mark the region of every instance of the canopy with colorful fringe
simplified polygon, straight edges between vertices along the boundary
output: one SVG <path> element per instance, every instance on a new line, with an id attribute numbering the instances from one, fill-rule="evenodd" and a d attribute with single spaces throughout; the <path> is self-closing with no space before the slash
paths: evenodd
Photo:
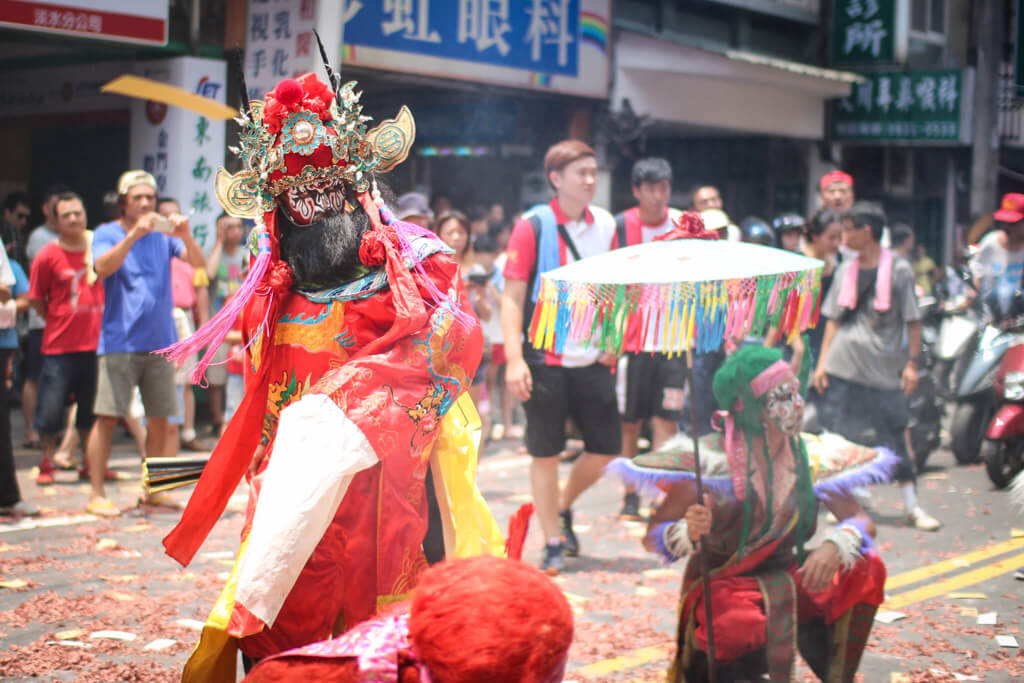
<path id="1" fill-rule="evenodd" d="M 592 257 L 544 273 L 528 337 L 534 346 L 560 354 L 568 342 L 593 345 L 607 351 L 657 351 L 683 354 L 688 348 L 700 353 L 717 350 L 725 339 L 760 335 L 770 326 L 778 327 L 787 339 L 817 324 L 820 311 L 820 288 L 822 261 L 787 251 L 747 243 L 690 239 L 655 242 L 623 248 Z"/>

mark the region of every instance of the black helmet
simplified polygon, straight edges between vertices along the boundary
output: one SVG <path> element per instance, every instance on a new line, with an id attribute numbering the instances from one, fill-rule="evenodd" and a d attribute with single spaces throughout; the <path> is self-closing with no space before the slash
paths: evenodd
<path id="1" fill-rule="evenodd" d="M 742 221 L 740 226 L 743 237 L 743 241 L 758 244 L 765 246 L 775 246 L 775 239 L 773 231 L 762 218 L 751 216 Z"/>
<path id="2" fill-rule="evenodd" d="M 803 231 L 805 220 L 801 215 L 793 212 L 789 212 L 778 215 L 772 220 L 772 226 L 777 233 L 786 232 L 792 230 L 798 230 Z"/>

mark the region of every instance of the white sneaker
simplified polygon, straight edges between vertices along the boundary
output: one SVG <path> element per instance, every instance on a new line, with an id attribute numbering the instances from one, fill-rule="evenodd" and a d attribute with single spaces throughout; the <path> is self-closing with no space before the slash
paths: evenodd
<path id="1" fill-rule="evenodd" d="M 0 514 L 16 516 L 20 517 L 25 516 L 37 516 L 40 514 L 40 510 L 37 506 L 22 500 L 11 506 L 0 508 Z"/>
<path id="2" fill-rule="evenodd" d="M 911 525 L 920 530 L 927 531 L 937 531 L 941 526 L 940 522 L 926 512 L 918 505 L 913 508 L 906 516 L 906 522 Z"/>

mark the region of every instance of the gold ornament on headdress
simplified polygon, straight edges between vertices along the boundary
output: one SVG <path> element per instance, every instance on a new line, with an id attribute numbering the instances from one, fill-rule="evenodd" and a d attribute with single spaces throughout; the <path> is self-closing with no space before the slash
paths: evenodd
<path id="1" fill-rule="evenodd" d="M 330 106 L 331 120 L 323 123 L 303 110 L 288 115 L 279 134 L 270 133 L 263 120 L 264 101 L 249 101 L 248 113 L 243 109 L 235 120 L 241 127 L 238 146 L 228 148 L 242 159 L 245 168 L 234 174 L 220 168 L 215 179 L 215 195 L 225 211 L 234 217 L 255 219 L 274 209 L 276 197 L 287 190 L 312 182 L 340 178 L 360 193 L 370 189 L 371 174 L 388 172 L 406 159 L 415 138 L 415 122 L 409 109 L 403 105 L 396 116 L 367 131 L 366 124 L 372 118 L 362 115 L 361 94 L 354 91 L 356 81 L 344 85 Z M 328 145 L 332 152 L 332 165 L 324 167 L 307 165 L 297 174 L 287 175 L 285 165 L 285 153 L 310 154 L 322 144 Z M 271 180 L 271 176 L 277 170 L 285 174 Z M 329 135 L 327 128 L 331 128 L 336 135 Z"/>

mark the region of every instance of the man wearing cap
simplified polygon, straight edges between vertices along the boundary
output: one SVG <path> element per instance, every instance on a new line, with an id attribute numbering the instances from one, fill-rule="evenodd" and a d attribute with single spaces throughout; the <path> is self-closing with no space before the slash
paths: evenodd
<path id="1" fill-rule="evenodd" d="M 820 181 L 820 200 L 822 206 L 839 212 L 847 212 L 854 204 L 854 182 L 851 175 L 840 170 L 833 170 L 823 175 Z"/>
<path id="2" fill-rule="evenodd" d="M 1015 294 L 1021 287 L 1024 270 L 1024 194 L 1010 193 L 1003 196 L 1000 208 L 992 215 L 999 229 L 991 231 L 981 240 L 978 251 L 969 263 L 978 292 L 1001 315 L 1010 314 Z"/>
<path id="3" fill-rule="evenodd" d="M 104 282 L 106 300 L 98 348 L 98 383 L 95 409 L 96 419 L 88 440 L 87 453 L 92 491 L 88 505 L 89 513 L 114 517 L 120 512 L 106 497 L 104 483 L 113 432 L 119 417 L 129 415 L 133 388 L 139 386 L 147 418 L 147 457 L 162 457 L 168 443 L 177 437 L 168 433 L 177 428 L 167 421 L 178 411 L 173 365 L 161 356 L 151 353 L 178 341 L 172 314 L 173 306 L 170 271 L 171 257 L 179 256 L 198 269 L 206 267 L 203 252 L 192 236 L 187 218 L 177 213 L 164 218 L 155 212 L 157 187 L 153 175 L 134 169 L 123 174 L 117 182 L 121 219 L 97 226 L 94 233 L 92 251 L 95 272 Z"/>
<path id="4" fill-rule="evenodd" d="M 409 192 L 398 197 L 396 204 L 396 217 L 400 220 L 415 224 L 430 230 L 435 216 L 429 205 L 425 195 L 415 192 Z"/>

